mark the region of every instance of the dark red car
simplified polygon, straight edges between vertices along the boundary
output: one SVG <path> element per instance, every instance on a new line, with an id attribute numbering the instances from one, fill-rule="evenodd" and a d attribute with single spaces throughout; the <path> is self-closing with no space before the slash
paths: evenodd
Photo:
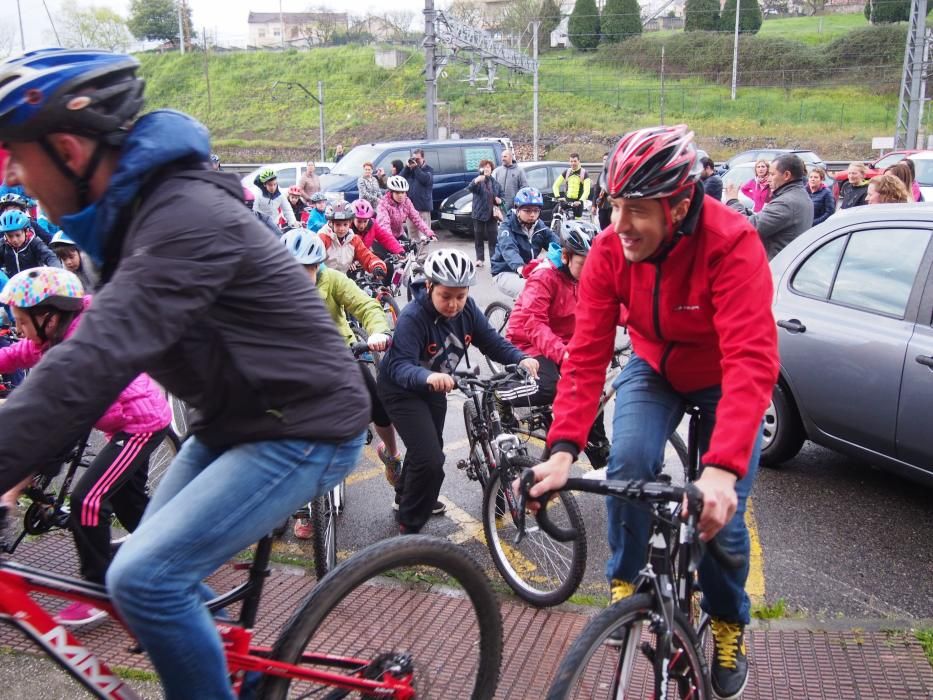
<path id="1" fill-rule="evenodd" d="M 899 162 L 908 156 L 922 151 L 921 149 L 905 150 L 893 150 L 882 156 L 872 163 L 867 163 L 868 170 L 864 178 L 869 179 L 880 174 L 885 170 Z M 847 170 L 834 173 L 832 175 L 838 185 L 847 180 Z"/>

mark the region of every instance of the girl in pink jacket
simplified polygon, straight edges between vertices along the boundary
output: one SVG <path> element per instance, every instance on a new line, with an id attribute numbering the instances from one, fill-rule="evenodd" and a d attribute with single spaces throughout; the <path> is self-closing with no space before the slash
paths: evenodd
<path id="1" fill-rule="evenodd" d="M 111 559 L 110 520 L 113 513 L 130 533 L 138 526 L 148 502 L 146 487 L 149 457 L 166 436 L 173 416 L 164 394 L 146 374 L 140 374 L 119 396 L 94 425 L 107 436 L 108 442 L 78 480 L 71 493 L 69 525 L 75 540 L 82 577 L 102 585 Z M 0 299 L 11 307 L 17 329 L 23 340 L 0 350 L 0 374 L 37 365 L 46 353 L 74 333 L 92 299 L 85 295 L 78 277 L 64 269 L 41 267 L 17 273 L 3 289 Z M 74 603 L 60 612 L 56 619 L 61 625 L 87 625 L 106 616 L 105 612 L 81 603 Z M 28 379 L 17 391 L 30 391 Z M 15 500 L 15 494 L 5 494 L 4 501 Z"/>
<path id="2" fill-rule="evenodd" d="M 408 189 L 408 181 L 403 177 L 398 175 L 388 178 L 387 185 L 388 190 L 384 197 L 380 200 L 376 220 L 379 226 L 388 231 L 397 238 L 404 236 L 404 225 L 406 220 L 411 222 L 425 238 L 434 238 L 433 232 L 423 220 L 407 195 Z"/>

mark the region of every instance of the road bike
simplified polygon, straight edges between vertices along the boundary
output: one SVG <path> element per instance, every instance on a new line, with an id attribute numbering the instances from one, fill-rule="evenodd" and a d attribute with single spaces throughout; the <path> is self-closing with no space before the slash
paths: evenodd
<path id="1" fill-rule="evenodd" d="M 259 540 L 250 563 L 234 564 L 235 569 L 249 571 L 247 580 L 207 603 L 216 617 L 235 603 L 241 603 L 237 621 L 215 618 L 224 651 L 235 696 L 276 700 L 299 697 L 358 698 L 492 698 L 497 686 L 502 654 L 502 623 L 497 599 L 479 565 L 457 545 L 432 537 L 416 535 L 385 540 L 371 545 L 339 565 L 313 588 L 298 605 L 271 647 L 252 644 L 263 585 L 270 575 L 271 535 Z M 129 700 L 140 697 L 69 630 L 57 623 L 47 607 L 50 598 L 84 603 L 103 610 L 119 622 L 119 616 L 104 587 L 54 572 L 0 559 L 0 620 L 19 630 L 98 699 Z"/>
<path id="2" fill-rule="evenodd" d="M 726 568 L 738 569 L 745 565 L 744 558 L 726 553 L 714 538 L 704 545 L 697 536 L 697 525 L 702 509 L 702 495 L 693 484 L 699 469 L 698 425 L 699 411 L 690 407 L 689 455 L 686 484 L 673 486 L 669 476 L 663 474 L 657 481 L 570 479 L 558 493 L 581 491 L 623 499 L 648 508 L 651 516 L 648 561 L 636 577 L 634 594 L 612 605 L 593 617 L 562 659 L 547 696 L 548 700 L 563 700 L 582 697 L 615 699 L 652 697 L 703 700 L 713 697 L 705 648 L 710 618 L 699 609 L 696 570 L 706 552 Z M 550 522 L 550 509 L 541 508 L 535 515 L 539 527 L 558 540 L 574 538 L 574 529 Z M 530 469 L 521 475 L 518 499 L 524 516 L 528 490 L 535 481 Z M 551 493 L 537 500 L 544 504 Z M 681 510 L 686 499 L 686 511 Z"/>
<path id="3" fill-rule="evenodd" d="M 585 572 L 587 545 L 583 519 L 576 501 L 571 494 L 564 494 L 549 507 L 551 519 L 573 526 L 578 536 L 566 541 L 557 541 L 540 530 L 534 530 L 519 544 L 517 540 L 518 505 L 509 485 L 521 472 L 539 461 L 528 454 L 527 446 L 502 423 L 498 407 L 500 402 L 536 392 L 537 385 L 513 365 L 489 379 L 478 379 L 476 370 L 454 372 L 456 386 L 468 398 L 463 406 L 465 426 L 469 444 L 469 457 L 456 465 L 472 480 L 478 480 L 483 489 L 482 520 L 487 544 L 496 567 L 508 585 L 523 599 L 537 606 L 553 606 L 565 601 L 576 591 Z"/>

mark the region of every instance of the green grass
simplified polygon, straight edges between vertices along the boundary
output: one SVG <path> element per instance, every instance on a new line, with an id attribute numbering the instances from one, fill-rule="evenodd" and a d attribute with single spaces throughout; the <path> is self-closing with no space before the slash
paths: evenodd
<path id="1" fill-rule="evenodd" d="M 933 666 L 933 628 L 916 629 L 915 634 L 923 649 L 929 663 Z"/>
<path id="2" fill-rule="evenodd" d="M 768 620 L 781 619 L 787 616 L 787 610 L 786 601 L 782 598 L 780 598 L 773 603 L 757 605 L 753 607 L 752 613 L 752 617 L 762 620 Z"/>
<path id="3" fill-rule="evenodd" d="M 717 159 L 736 149 L 733 143 L 722 147 L 722 137 L 757 143 L 813 148 L 834 157 L 868 157 L 872 136 L 893 134 L 897 104 L 896 86 L 882 93 L 878 85 L 783 89 L 740 87 L 736 101 L 730 99 L 730 86 L 693 78 L 667 78 L 662 92 L 658 75 L 621 66 L 603 49 L 597 52 L 553 51 L 541 55 L 539 129 L 544 155 L 561 158 L 576 148 L 586 160 L 596 158 L 623 132 L 645 125 L 685 121 L 696 131 L 701 145 Z M 318 79 L 324 80 L 325 120 L 328 145 L 420 137 L 424 134 L 423 54 L 410 50 L 408 61 L 395 71 L 375 67 L 373 46 L 343 46 L 303 52 L 141 55 L 149 108 L 170 107 L 190 113 L 209 126 L 217 150 L 227 159 L 301 158 L 317 149 L 318 107 L 299 87 L 273 86 L 274 81 L 300 83 L 316 96 Z M 502 75 L 493 93 L 478 91 L 467 82 L 468 66 L 451 62 L 438 82 L 438 100 L 450 103 L 451 128 L 463 136 L 504 135 L 527 145 L 531 140 L 532 93 L 530 77 Z M 823 42 L 868 25 L 861 14 L 767 20 L 760 36 L 783 37 L 806 43 Z M 439 124 L 446 125 L 447 108 L 438 108 Z"/>

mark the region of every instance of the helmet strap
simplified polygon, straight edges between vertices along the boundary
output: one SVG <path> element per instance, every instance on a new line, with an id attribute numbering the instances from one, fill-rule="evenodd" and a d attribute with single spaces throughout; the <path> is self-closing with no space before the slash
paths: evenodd
<path id="1" fill-rule="evenodd" d="M 28 308 L 27 311 L 30 317 L 32 323 L 36 331 L 37 335 L 43 344 L 50 342 L 47 333 L 48 326 L 52 318 L 52 312 L 46 310 L 44 319 L 40 322 L 39 319 L 39 314 L 35 308 Z"/>
<path id="2" fill-rule="evenodd" d="M 72 182 L 75 187 L 78 200 L 78 211 L 82 210 L 87 207 L 89 200 L 90 181 L 93 177 L 102 159 L 107 147 L 103 141 L 97 141 L 90 160 L 83 174 L 79 174 L 69 168 L 52 146 L 46 137 L 42 137 L 37 141 L 49 158 L 56 166 L 62 174 L 66 176 Z"/>

